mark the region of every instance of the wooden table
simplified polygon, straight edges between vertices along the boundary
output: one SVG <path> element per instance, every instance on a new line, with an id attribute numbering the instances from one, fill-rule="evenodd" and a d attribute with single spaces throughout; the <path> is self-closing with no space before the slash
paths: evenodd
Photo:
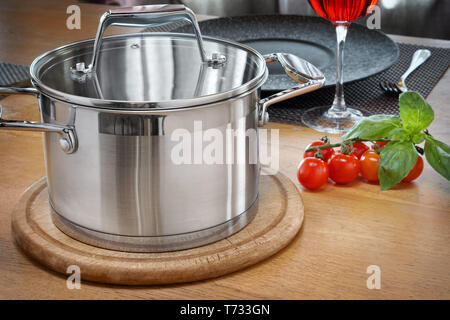
<path id="1" fill-rule="evenodd" d="M 81 290 L 67 290 L 65 277 L 47 270 L 26 257 L 13 242 L 10 225 L 12 208 L 24 190 L 45 174 L 41 138 L 39 133 L 4 131 L 0 133 L 0 299 L 45 299 L 49 298 L 88 299 L 212 299 L 320 299 L 387 298 L 399 299 L 422 298 L 450 299 L 450 183 L 436 173 L 426 163 L 424 172 L 417 182 L 401 186 L 386 192 L 380 192 L 378 186 L 358 181 L 346 186 L 328 186 L 317 192 L 303 191 L 305 210 L 305 223 L 299 235 L 286 249 L 264 262 L 242 271 L 215 279 L 189 284 L 154 287 L 121 287 L 82 282 Z M 69 30 L 65 28 L 66 10 L 71 1 L 2 0 L 0 4 L 0 60 L 29 65 L 35 57 L 41 53 L 72 41 L 94 37 L 99 17 L 106 7 L 81 3 L 81 30 Z M 305 127 L 270 123 L 267 127 L 280 130 L 281 170 L 295 181 L 296 166 L 307 143 L 321 135 Z M 450 116 L 447 110 L 450 99 L 450 75 L 448 71 L 428 98 L 436 113 L 436 119 L 429 131 L 449 143 Z M 36 98 L 29 96 L 11 96 L 2 100 L 5 118 L 39 120 Z M 369 290 L 366 286 L 366 267 L 377 264 L 381 269 L 381 290 Z M 450 47 L 450 41 L 393 37 L 400 41 Z"/>

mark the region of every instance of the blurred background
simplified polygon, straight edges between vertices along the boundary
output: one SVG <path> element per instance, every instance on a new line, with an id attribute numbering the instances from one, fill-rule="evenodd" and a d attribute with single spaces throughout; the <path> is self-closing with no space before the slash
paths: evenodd
<path id="1" fill-rule="evenodd" d="M 420 37 L 424 37 L 450 40 L 450 0 L 379 0 L 378 4 L 381 9 L 381 28 L 386 33 Z M 83 0 L 82 2 L 100 3 L 114 5 L 126 6 L 150 4 L 171 3 L 182 3 L 194 10 L 198 14 L 202 14 L 218 16 L 232 16 L 258 14 L 283 14 L 306 15 L 315 15 L 307 0 Z M 359 22 L 364 23 L 364 20 Z"/>

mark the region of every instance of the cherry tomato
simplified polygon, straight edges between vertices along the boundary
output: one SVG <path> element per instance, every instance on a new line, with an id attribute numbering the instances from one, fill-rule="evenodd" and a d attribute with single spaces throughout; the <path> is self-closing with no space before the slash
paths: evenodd
<path id="1" fill-rule="evenodd" d="M 377 145 L 378 144 L 380 151 L 384 148 L 383 147 L 389 142 L 381 141 L 376 141 Z M 372 145 L 372 149 L 376 150 L 376 146 L 374 145 Z"/>
<path id="2" fill-rule="evenodd" d="M 309 157 L 302 160 L 299 166 L 297 173 L 297 177 L 302 186 L 309 189 L 318 189 L 327 182 L 329 174 L 328 166 L 323 160 L 313 157 Z"/>
<path id="3" fill-rule="evenodd" d="M 330 148 L 325 148 L 327 149 L 321 149 L 321 153 L 325 162 L 334 154 L 334 149 Z M 325 145 L 325 142 L 321 141 L 315 141 L 310 144 L 309 144 L 305 150 L 309 149 L 308 148 Z M 303 157 L 306 158 L 310 157 L 314 157 L 317 152 L 318 151 L 312 151 L 308 152 L 305 152 Z"/>
<path id="4" fill-rule="evenodd" d="M 405 182 L 410 182 L 418 178 L 421 174 L 423 170 L 424 166 L 423 158 L 420 156 L 419 156 L 414 167 L 413 168 L 409 173 L 402 181 Z"/>
<path id="5" fill-rule="evenodd" d="M 368 150 L 361 156 L 360 163 L 361 176 L 370 182 L 379 182 L 378 173 L 379 159 L 379 155 L 376 151 L 372 150 Z"/>
<path id="6" fill-rule="evenodd" d="M 359 159 L 360 159 L 364 152 L 365 152 L 370 149 L 369 148 L 367 145 L 362 142 L 355 142 L 351 145 L 353 145 L 353 151 L 351 154 L 355 156 Z"/>
<path id="7" fill-rule="evenodd" d="M 347 154 L 337 153 L 328 160 L 329 176 L 331 180 L 338 184 L 346 184 L 351 182 L 355 180 L 359 173 L 360 169 L 360 165 L 359 161 L 355 156 Z"/>

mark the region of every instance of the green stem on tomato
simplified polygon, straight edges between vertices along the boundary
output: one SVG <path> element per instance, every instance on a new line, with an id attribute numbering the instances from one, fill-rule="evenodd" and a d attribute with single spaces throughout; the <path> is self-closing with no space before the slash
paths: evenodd
<path id="1" fill-rule="evenodd" d="M 343 142 L 339 143 L 329 144 L 329 143 L 324 145 L 312 147 L 305 150 L 305 152 L 308 152 L 315 151 L 323 149 L 340 147 L 344 144 L 347 144 L 357 142 L 372 142 L 372 140 L 362 139 L 356 138 Z M 390 142 L 392 140 L 388 139 L 379 139 L 378 141 L 386 142 Z"/>
<path id="2" fill-rule="evenodd" d="M 372 142 L 375 149 L 375 152 L 379 155 L 381 153 L 381 149 L 378 143 L 375 141 L 376 142 Z"/>

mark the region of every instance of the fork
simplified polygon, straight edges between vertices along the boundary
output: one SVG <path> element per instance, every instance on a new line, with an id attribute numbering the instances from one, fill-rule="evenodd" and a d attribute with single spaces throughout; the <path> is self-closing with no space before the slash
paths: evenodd
<path id="1" fill-rule="evenodd" d="M 411 64 L 407 71 L 403 75 L 398 83 L 396 83 L 385 81 L 380 81 L 379 84 L 381 88 L 385 91 L 389 93 L 394 93 L 399 94 L 408 91 L 405 81 L 407 77 L 421 65 L 431 56 L 431 52 L 426 49 L 420 49 L 415 52 L 412 58 Z"/>

